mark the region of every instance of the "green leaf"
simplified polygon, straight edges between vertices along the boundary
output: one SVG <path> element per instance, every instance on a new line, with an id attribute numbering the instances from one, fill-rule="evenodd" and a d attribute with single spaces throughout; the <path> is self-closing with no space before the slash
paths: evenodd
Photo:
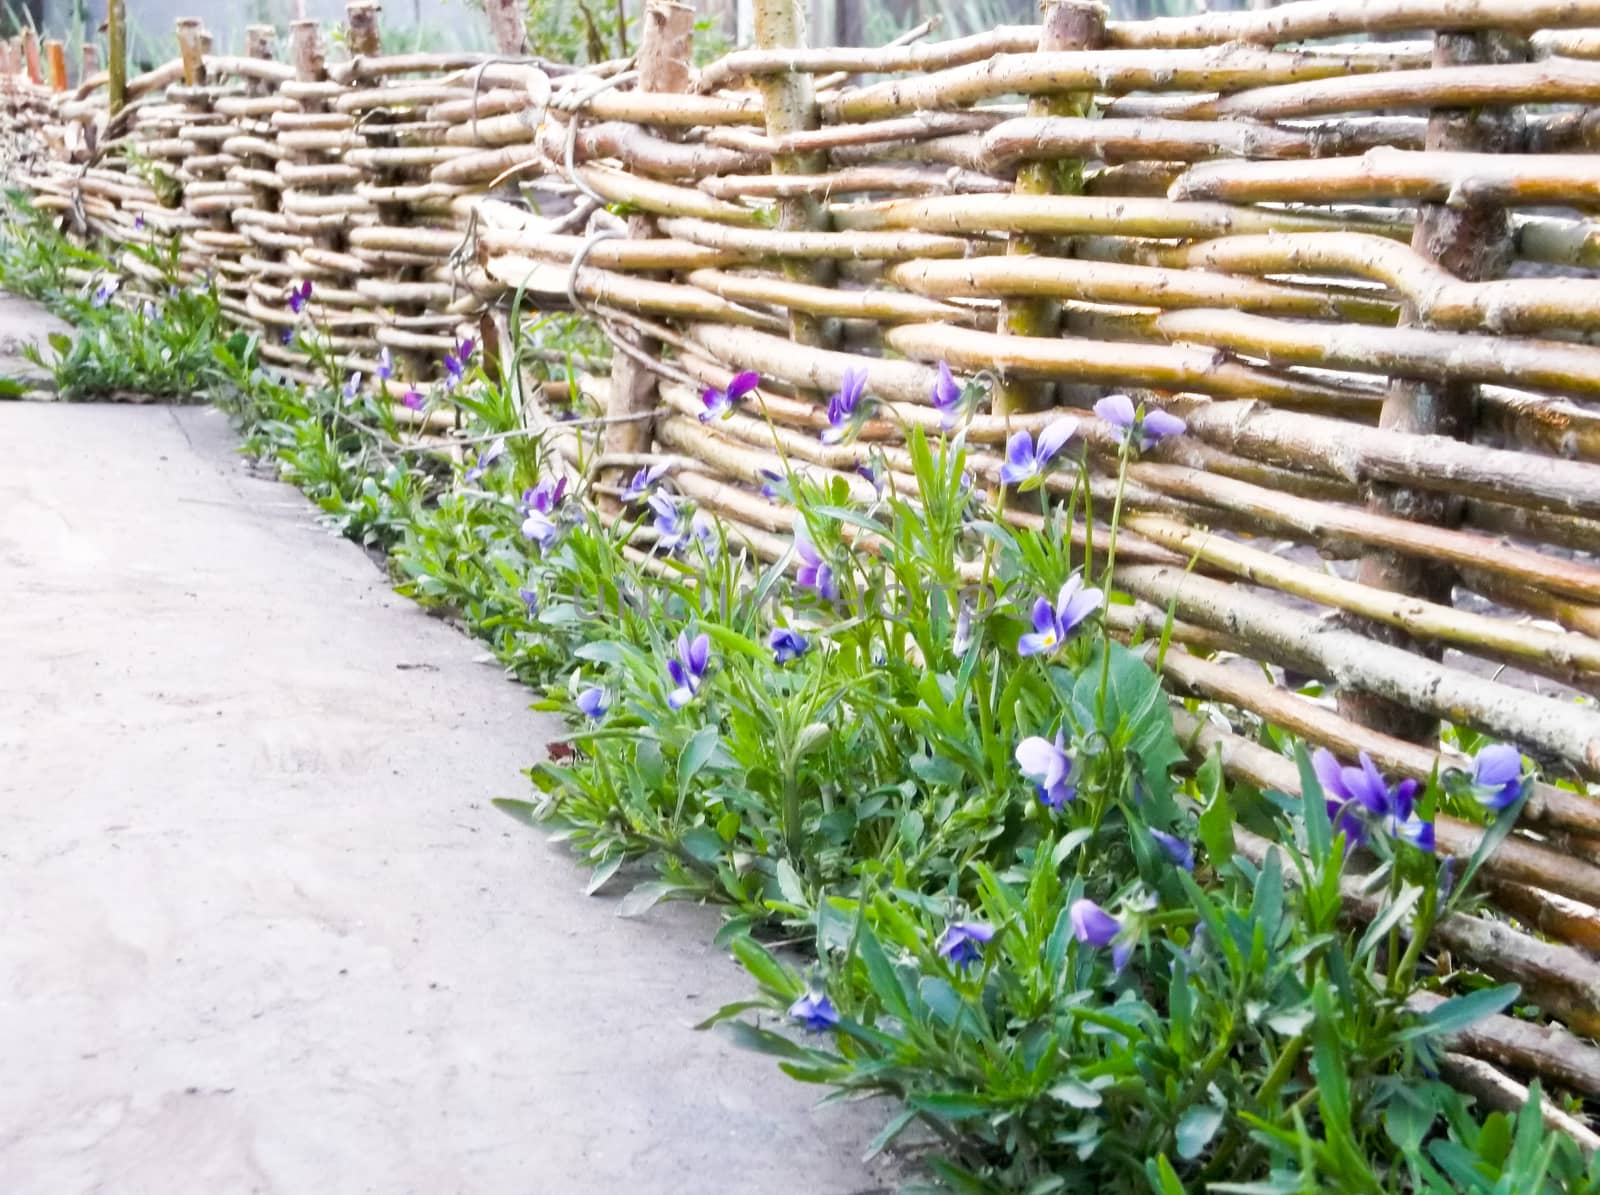
<path id="1" fill-rule="evenodd" d="M 785 859 L 779 859 L 774 867 L 780 893 L 789 904 L 804 908 L 809 905 L 808 895 L 803 881 L 790 863 Z"/>
<path id="2" fill-rule="evenodd" d="M 1176 1127 L 1175 1136 L 1178 1155 L 1186 1161 L 1192 1161 L 1202 1154 L 1221 1126 L 1225 1110 L 1210 1104 L 1193 1105 L 1182 1114 Z"/>
<path id="3" fill-rule="evenodd" d="M 779 962 L 776 957 L 747 935 L 733 940 L 731 950 L 735 957 L 761 986 L 786 1000 L 792 1000 L 801 994 L 802 986 L 797 976 Z"/>
<path id="4" fill-rule="evenodd" d="M 814 1061 L 809 1053 L 802 1047 L 785 1037 L 738 1020 L 728 1020 L 718 1026 L 743 1048 L 768 1055 L 810 1063 Z"/>
<path id="5" fill-rule="evenodd" d="M 1234 848 L 1233 830 L 1235 819 L 1224 778 L 1220 745 L 1209 754 L 1196 775 L 1203 803 L 1198 823 L 1199 835 L 1213 867 L 1220 869 L 1232 859 Z"/>
<path id="6" fill-rule="evenodd" d="M 698 731 L 688 742 L 679 758 L 678 769 L 678 785 L 680 793 L 687 792 L 689 785 L 697 774 L 706 766 L 717 748 L 720 738 L 717 726 L 707 726 Z"/>
<path id="7" fill-rule="evenodd" d="M 1411 1041 L 1432 1036 L 1441 1036 L 1458 1032 L 1485 1018 L 1500 1012 L 1516 1000 L 1521 990 L 1517 984 L 1507 984 L 1496 987 L 1483 989 L 1447 1000 L 1433 1008 L 1416 1023 L 1402 1030 L 1397 1036 L 1400 1041 Z"/>
<path id="8" fill-rule="evenodd" d="M 1165 1153 L 1160 1155 L 1146 1164 L 1146 1172 L 1155 1195 L 1188 1195 Z"/>
<path id="9" fill-rule="evenodd" d="M 616 872 L 624 861 L 625 855 L 617 853 L 602 860 L 595 868 L 586 887 L 586 895 L 595 895 Z"/>
<path id="10" fill-rule="evenodd" d="M 507 798 L 493 798 L 491 804 L 496 808 L 522 823 L 529 826 L 539 826 L 537 807 L 526 801 Z"/>
<path id="11" fill-rule="evenodd" d="M 1051 1097 L 1074 1108 L 1091 1109 L 1101 1106 L 1103 1099 L 1101 1093 L 1078 1079 L 1070 1077 L 1051 1086 L 1048 1091 Z"/>
<path id="12" fill-rule="evenodd" d="M 637 885 L 619 901 L 616 911 L 617 917 L 628 918 L 640 916 L 672 893 L 679 890 L 679 885 L 664 881 L 647 881 Z"/>

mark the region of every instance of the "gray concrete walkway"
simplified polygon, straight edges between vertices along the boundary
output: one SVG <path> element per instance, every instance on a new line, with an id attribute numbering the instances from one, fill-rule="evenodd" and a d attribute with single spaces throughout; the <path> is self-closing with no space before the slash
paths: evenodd
<path id="1" fill-rule="evenodd" d="M 527 794 L 522 770 L 560 726 L 527 712 L 528 693 L 505 680 L 477 645 L 393 594 L 365 554 L 316 526 L 310 507 L 294 489 L 248 474 L 223 416 L 205 409 L 0 403 L 0 1191 L 8 1195 L 227 1195 L 689 1193 L 846 1194 L 885 1184 L 857 1161 L 882 1116 L 855 1110 L 812 1111 L 818 1093 L 690 1024 L 748 989 L 738 968 L 707 945 L 717 921 L 708 911 L 668 906 L 637 922 L 614 917 L 614 901 L 583 897 L 583 874 L 563 852 L 490 807 L 490 797 Z"/>

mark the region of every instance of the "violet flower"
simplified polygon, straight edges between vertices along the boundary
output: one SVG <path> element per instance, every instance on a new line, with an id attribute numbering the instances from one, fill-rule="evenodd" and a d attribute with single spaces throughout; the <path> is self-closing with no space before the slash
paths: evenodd
<path id="1" fill-rule="evenodd" d="M 547 549 L 559 535 L 559 525 L 555 518 L 565 494 L 567 480 L 564 476 L 554 483 L 547 479 L 543 479 L 524 493 L 522 500 L 525 518 L 521 529 L 524 536 Z"/>
<path id="2" fill-rule="evenodd" d="M 1433 852 L 1435 845 L 1434 823 L 1420 819 L 1413 811 L 1418 782 L 1408 777 L 1392 787 L 1365 752 L 1360 753 L 1360 767 L 1344 766 L 1326 749 L 1318 749 L 1313 756 L 1313 769 L 1323 789 L 1336 831 L 1343 831 L 1350 846 L 1366 843 L 1369 828 L 1375 826 L 1390 836 L 1410 843 L 1423 851 Z"/>
<path id="3" fill-rule="evenodd" d="M 1185 840 L 1157 829 L 1151 828 L 1149 834 L 1161 848 L 1174 865 L 1186 871 L 1192 872 L 1195 867 L 1195 856 L 1193 846 Z"/>
<path id="4" fill-rule="evenodd" d="M 707 387 L 702 393 L 702 402 L 705 409 L 700 413 L 699 418 L 702 423 L 709 423 L 713 418 L 725 419 L 732 413 L 736 404 L 746 395 L 758 388 L 761 383 L 761 375 L 751 370 L 737 375 L 731 380 L 726 389 L 720 390 L 714 387 Z"/>
<path id="5" fill-rule="evenodd" d="M 710 659 L 710 641 L 707 633 L 702 633 L 691 641 L 686 630 L 679 635 L 676 645 L 677 655 L 667 663 L 668 676 L 674 687 L 668 697 L 668 707 L 674 711 L 680 710 L 694 700 L 700 690 Z"/>
<path id="6" fill-rule="evenodd" d="M 376 371 L 378 378 L 386 382 L 393 378 L 394 364 L 392 355 L 389 348 L 385 347 L 380 350 Z"/>
<path id="7" fill-rule="evenodd" d="M 1070 417 L 1062 417 L 1053 421 L 1040 431 L 1037 446 L 1027 430 L 1018 430 L 1007 440 L 1006 460 L 1001 469 L 1001 481 L 1025 491 L 1035 489 L 1040 485 L 1053 459 L 1077 431 L 1078 421 Z"/>
<path id="8" fill-rule="evenodd" d="M 1131 936 L 1126 933 L 1124 925 L 1089 898 L 1079 898 L 1069 907 L 1069 920 L 1076 938 L 1080 942 L 1097 948 L 1112 947 L 1113 966 L 1118 972 L 1122 970 L 1132 953 L 1133 943 Z"/>
<path id="9" fill-rule="evenodd" d="M 444 385 L 447 391 L 454 389 L 465 377 L 469 362 L 475 349 L 475 342 L 471 337 L 461 341 L 454 352 L 447 353 L 444 359 L 444 365 L 447 375 Z"/>
<path id="10" fill-rule="evenodd" d="M 1489 810 L 1498 812 L 1515 803 L 1521 796 L 1526 784 L 1521 755 L 1515 746 L 1508 744 L 1495 744 L 1481 749 L 1474 758 L 1474 768 L 1470 790 L 1472 797 Z"/>
<path id="11" fill-rule="evenodd" d="M 966 412 L 965 392 L 963 387 L 954 379 L 947 364 L 941 361 L 938 367 L 938 375 L 932 391 L 932 405 L 940 413 L 942 430 L 950 432 Z"/>
<path id="12" fill-rule="evenodd" d="M 667 494 L 657 492 L 650 495 L 647 504 L 653 515 L 653 526 L 657 533 L 656 546 L 666 553 L 675 552 L 690 539 L 689 521 L 675 499 Z"/>
<path id="13" fill-rule="evenodd" d="M 153 322 L 159 317 L 159 309 L 157 305 L 153 300 L 147 299 L 144 303 L 142 309 L 142 313 L 146 321 Z"/>
<path id="14" fill-rule="evenodd" d="M 349 374 L 342 390 L 342 396 L 346 401 L 356 399 L 360 391 L 363 379 L 362 372 L 354 371 Z"/>
<path id="15" fill-rule="evenodd" d="M 829 601 L 837 600 L 839 592 L 836 578 L 830 565 L 824 560 L 804 532 L 797 532 L 794 543 L 797 556 L 800 562 L 795 581 L 802 587 L 814 590 L 823 599 Z"/>
<path id="16" fill-rule="evenodd" d="M 1064 727 L 1058 731 L 1054 742 L 1041 736 L 1032 736 L 1021 741 L 1015 749 L 1015 758 L 1024 776 L 1035 784 L 1040 802 L 1052 809 L 1060 809 L 1077 796 L 1075 762 L 1067 753 L 1066 733 Z"/>
<path id="17" fill-rule="evenodd" d="M 1034 632 L 1020 636 L 1017 649 L 1020 656 L 1050 655 L 1060 648 L 1086 620 L 1103 605 L 1104 593 L 1096 588 L 1084 588 L 1081 575 L 1075 574 L 1062 585 L 1054 605 L 1043 595 L 1036 600 L 1032 614 Z"/>
<path id="18" fill-rule="evenodd" d="M 539 595 L 532 589 L 525 587 L 519 588 L 518 595 L 524 603 L 529 617 L 536 616 L 540 607 Z"/>
<path id="19" fill-rule="evenodd" d="M 310 299 L 313 292 L 313 283 L 308 279 L 290 289 L 287 296 L 287 305 L 291 312 L 298 315 L 304 310 Z"/>
<path id="20" fill-rule="evenodd" d="M 670 465 L 663 463 L 636 471 L 620 495 L 620 501 L 625 505 L 633 505 L 643 500 L 660 480 L 669 471 Z"/>
<path id="21" fill-rule="evenodd" d="M 598 686 L 591 686 L 578 693 L 575 699 L 575 703 L 579 710 L 592 719 L 598 720 L 604 717 L 610 707 L 610 701 L 604 689 Z"/>
<path id="22" fill-rule="evenodd" d="M 835 1028 L 839 1022 L 839 1016 L 826 994 L 808 992 L 792 1003 L 788 1010 L 789 1017 L 810 1032 L 821 1033 Z"/>
<path id="23" fill-rule="evenodd" d="M 766 644 L 774 651 L 774 662 L 780 666 L 801 658 L 809 649 L 810 644 L 806 637 L 787 627 L 777 627 L 770 632 Z"/>
<path id="24" fill-rule="evenodd" d="M 996 932 L 993 926 L 983 922 L 954 922 L 948 926 L 936 944 L 937 953 L 955 966 L 964 968 L 979 960 L 982 956 L 984 946 L 992 940 Z"/>
<path id="25" fill-rule="evenodd" d="M 427 404 L 424 396 L 414 388 L 409 388 L 402 396 L 400 401 L 403 406 L 414 411 L 420 411 Z"/>
<path id="26" fill-rule="evenodd" d="M 954 626 L 950 645 L 952 653 L 959 658 L 965 657 L 972 644 L 972 621 L 970 608 L 964 601 L 960 606 Z"/>
<path id="27" fill-rule="evenodd" d="M 1139 452 L 1147 451 L 1164 438 L 1183 433 L 1187 427 L 1183 419 L 1157 408 L 1148 408 L 1141 416 L 1128 395 L 1118 394 L 1105 397 L 1094 405 L 1095 414 L 1114 428 L 1119 441 L 1125 443 L 1136 438 Z"/>
<path id="28" fill-rule="evenodd" d="M 788 477 L 768 469 L 762 469 L 757 472 L 760 479 L 760 493 L 770 501 L 792 501 L 792 493 Z"/>
<path id="29" fill-rule="evenodd" d="M 117 292 L 121 284 L 120 278 L 112 277 L 101 282 L 91 296 L 91 306 L 98 309 L 106 307 Z"/>
<path id="30" fill-rule="evenodd" d="M 715 519 L 708 513 L 703 510 L 696 510 L 690 521 L 690 533 L 708 559 L 714 559 L 721 547 L 721 539 Z"/>
<path id="31" fill-rule="evenodd" d="M 142 232 L 146 226 L 146 218 L 143 212 L 137 214 L 134 223 L 134 230 Z"/>
<path id="32" fill-rule="evenodd" d="M 505 438 L 497 438 L 486 445 L 480 452 L 474 464 L 466 473 L 465 479 L 469 484 L 478 481 L 488 473 L 504 454 L 506 447 Z"/>
<path id="33" fill-rule="evenodd" d="M 854 438 L 866 421 L 869 411 L 868 405 L 863 401 L 869 372 L 863 367 L 852 367 L 845 372 L 840 389 L 830 398 L 827 409 L 828 427 L 823 430 L 820 438 L 824 444 L 835 445 Z"/>

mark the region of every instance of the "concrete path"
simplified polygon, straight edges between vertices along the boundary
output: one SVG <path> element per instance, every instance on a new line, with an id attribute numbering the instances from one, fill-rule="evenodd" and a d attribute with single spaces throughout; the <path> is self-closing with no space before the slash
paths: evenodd
<path id="1" fill-rule="evenodd" d="M 748 989 L 738 968 L 708 945 L 717 921 L 707 910 L 661 907 L 639 922 L 615 917 L 613 900 L 583 897 L 584 875 L 563 852 L 490 807 L 489 798 L 528 792 L 521 773 L 560 726 L 527 712 L 528 693 L 505 680 L 474 643 L 393 594 L 362 550 L 321 530 L 298 492 L 247 472 L 224 417 L 207 409 L 0 403 L 0 1191 L 8 1195 L 211 1195 L 735 1193 L 818 1195 L 876 1190 L 891 1182 L 857 1161 L 883 1116 L 858 1109 L 812 1110 L 818 1091 L 788 1081 L 772 1063 L 688 1026 Z"/>

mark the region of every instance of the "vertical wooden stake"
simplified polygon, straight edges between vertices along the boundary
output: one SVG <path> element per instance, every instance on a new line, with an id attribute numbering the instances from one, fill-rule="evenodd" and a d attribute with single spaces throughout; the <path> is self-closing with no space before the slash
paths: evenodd
<path id="1" fill-rule="evenodd" d="M 49 83 L 52 91 L 59 92 L 65 91 L 68 85 L 64 46 L 60 40 L 50 40 L 45 43 L 46 60 L 48 65 Z"/>
<path id="2" fill-rule="evenodd" d="M 125 12 L 125 0 L 108 0 L 108 99 L 109 113 L 113 118 L 122 111 L 126 104 L 127 60 Z"/>
<path id="3" fill-rule="evenodd" d="M 176 35 L 181 57 L 185 85 L 191 87 L 202 85 L 205 81 L 204 52 L 204 31 L 202 21 L 197 17 L 178 18 L 176 25 Z"/>
<path id="4" fill-rule="evenodd" d="M 100 63 L 99 46 L 95 43 L 87 40 L 82 47 L 82 71 L 79 82 L 81 86 L 101 70 Z"/>
<path id="5" fill-rule="evenodd" d="M 680 0 L 646 0 L 642 16 L 642 40 L 638 57 L 641 92 L 682 93 L 690 89 L 692 42 L 695 15 L 693 6 Z M 653 421 L 645 417 L 658 403 L 657 375 L 630 354 L 620 353 L 614 356 L 607 415 L 633 417 L 607 424 L 602 438 L 603 451 L 608 454 L 632 454 L 648 452 L 653 441 Z M 658 358 L 662 347 L 656 340 L 623 329 L 617 334 L 628 336 L 630 344 L 650 359 Z M 628 233 L 631 238 L 646 239 L 656 234 L 656 223 L 650 216 L 636 215 L 629 217 Z M 624 470 L 608 468 L 599 479 L 602 483 L 617 484 Z M 601 495 L 601 509 L 616 510 L 619 504 L 608 495 Z"/>
<path id="6" fill-rule="evenodd" d="M 1416 252 L 1466 281 L 1482 281 L 1502 276 L 1514 256 L 1513 227 L 1509 212 L 1496 204 L 1477 201 L 1468 196 L 1463 203 L 1421 203 L 1411 245 Z M 1396 432 L 1470 440 L 1474 429 L 1479 388 L 1474 383 L 1436 383 L 1397 378 L 1392 381 L 1380 414 L 1380 427 Z M 1518 152 L 1521 126 L 1515 109 L 1487 107 L 1479 109 L 1437 110 L 1430 117 L 1425 145 L 1428 151 Z M 1450 565 L 1379 550 L 1362 557 L 1357 574 L 1360 583 L 1450 606 L 1457 573 Z M 1358 692 L 1341 690 L 1337 702 L 1343 716 L 1402 738 L 1433 744 L 1438 736 L 1437 718 Z M 1524 39 L 1493 31 L 1436 33 L 1432 65 L 1440 67 L 1528 60 L 1529 48 Z M 1463 503 L 1447 494 L 1401 486 L 1373 485 L 1369 497 L 1369 510 L 1432 525 L 1453 526 L 1462 522 Z M 1418 642 L 1392 626 L 1348 619 L 1371 637 L 1438 660 L 1440 648 Z M 1425 326 L 1412 309 L 1403 312 L 1403 323 Z"/>
<path id="7" fill-rule="evenodd" d="M 485 0 L 485 8 L 490 26 L 492 40 L 498 54 L 510 57 L 520 57 L 526 53 L 526 36 L 524 20 L 525 0 Z"/>
<path id="8" fill-rule="evenodd" d="M 380 6 L 372 0 L 352 0 L 346 7 L 349 50 L 352 55 L 358 57 L 377 57 L 381 51 L 379 18 Z"/>
<path id="9" fill-rule="evenodd" d="M 1039 50 L 1043 52 L 1098 49 L 1104 45 L 1106 12 L 1095 0 L 1045 0 Z M 1028 163 L 1019 170 L 1013 192 L 1023 195 L 1082 194 L 1083 187 L 1083 162 L 1063 159 Z M 1061 304 L 1054 299 L 1016 298 L 1003 302 L 999 330 L 1012 335 L 1053 337 L 1059 331 Z M 994 396 L 995 413 L 1003 414 L 1042 409 L 1051 405 L 1053 388 L 1050 384 L 1002 379 Z M 1032 98 L 1027 109 L 1030 116 L 1089 116 L 1094 105 L 1093 91 Z M 1060 252 L 1066 247 L 1045 237 L 1013 236 L 1008 245 L 1009 254 L 1032 254 Z"/>
<path id="10" fill-rule="evenodd" d="M 32 84 L 39 85 L 43 83 L 39 46 L 37 35 L 33 29 L 24 30 L 23 39 L 23 49 L 29 79 Z"/>
<path id="11" fill-rule="evenodd" d="M 763 76 L 758 84 L 763 96 L 767 135 L 774 138 L 819 127 L 812 76 L 800 71 Z M 754 0 L 752 12 L 755 41 L 760 49 L 799 49 L 805 46 L 804 0 Z M 779 228 L 788 231 L 825 229 L 829 222 L 824 206 L 810 196 L 778 200 Z M 784 154 L 775 156 L 772 167 L 773 174 L 821 173 L 826 170 L 826 154 Z M 797 343 L 815 345 L 824 343 L 826 330 L 821 321 L 806 313 L 790 312 L 790 335 Z M 831 263 L 810 263 L 790 260 L 783 263 L 785 275 L 795 280 L 828 285 L 835 274 Z"/>

